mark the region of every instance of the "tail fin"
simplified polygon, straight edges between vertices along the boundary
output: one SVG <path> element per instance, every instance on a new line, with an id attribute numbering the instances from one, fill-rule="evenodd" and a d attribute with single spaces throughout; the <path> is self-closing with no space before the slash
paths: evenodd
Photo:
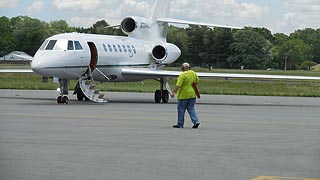
<path id="1" fill-rule="evenodd" d="M 168 18 L 170 13 L 170 0 L 157 0 L 157 1 L 154 6 L 153 9 L 153 10 L 152 14 L 150 18 L 151 20 L 155 21 L 160 18 Z"/>

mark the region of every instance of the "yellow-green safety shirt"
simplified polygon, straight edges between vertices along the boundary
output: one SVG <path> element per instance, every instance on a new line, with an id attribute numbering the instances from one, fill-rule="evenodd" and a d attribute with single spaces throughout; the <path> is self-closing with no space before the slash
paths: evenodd
<path id="1" fill-rule="evenodd" d="M 177 93 L 177 99 L 185 99 L 196 98 L 196 95 L 194 90 L 192 86 L 192 83 L 198 83 L 199 79 L 199 78 L 195 72 L 191 70 L 187 70 L 187 71 L 182 72 L 179 76 L 177 80 L 176 86 L 179 86 L 180 88 Z"/>

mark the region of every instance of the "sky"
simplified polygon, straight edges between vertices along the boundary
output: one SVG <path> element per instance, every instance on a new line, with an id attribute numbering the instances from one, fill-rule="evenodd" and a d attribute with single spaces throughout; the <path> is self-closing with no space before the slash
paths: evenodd
<path id="1" fill-rule="evenodd" d="M 320 28 L 320 0 L 203 0 L 199 1 L 189 0 L 171 0 L 171 5 L 170 16 L 171 18 L 215 24 L 238 26 L 266 27 L 273 33 L 282 33 L 289 34 L 298 29 L 312 28 L 316 29 Z M 81 27 L 89 27 L 99 20 L 105 20 L 111 25 L 118 25 L 126 16 L 134 16 L 149 17 L 152 11 L 152 7 L 156 0 L 0 0 L 0 16 L 5 16 L 10 18 L 22 15 L 26 15 L 33 18 L 48 22 L 56 20 L 65 20 L 70 26 Z"/>

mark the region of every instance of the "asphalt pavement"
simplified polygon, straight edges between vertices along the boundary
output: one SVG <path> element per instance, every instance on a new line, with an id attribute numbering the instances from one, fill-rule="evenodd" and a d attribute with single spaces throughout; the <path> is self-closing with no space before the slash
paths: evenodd
<path id="1" fill-rule="evenodd" d="M 201 124 L 199 129 L 192 129 L 190 119 L 186 114 L 185 129 L 175 129 L 171 126 L 176 123 L 176 100 L 172 98 L 168 104 L 159 104 L 153 103 L 153 93 L 129 93 L 107 92 L 106 96 L 109 102 L 101 104 L 86 101 L 78 102 L 75 97 L 70 95 L 70 105 L 60 105 L 56 104 L 57 91 L 0 90 L 0 180 L 100 180 L 104 179 L 117 180 L 166 180 L 170 179 L 181 180 L 284 180 L 319 180 L 320 176 L 320 98 L 282 97 L 230 96 L 203 95 L 197 102 L 196 108 Z"/>

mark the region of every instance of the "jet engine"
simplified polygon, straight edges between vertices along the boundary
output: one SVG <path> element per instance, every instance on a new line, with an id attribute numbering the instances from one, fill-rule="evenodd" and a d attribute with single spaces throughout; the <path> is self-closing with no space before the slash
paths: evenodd
<path id="1" fill-rule="evenodd" d="M 137 23 L 135 19 L 132 17 L 128 17 L 124 19 L 121 23 L 121 29 L 124 33 L 128 35 L 134 31 L 137 27 Z"/>
<path id="2" fill-rule="evenodd" d="M 170 64 L 177 60 L 181 54 L 181 52 L 179 48 L 175 45 L 170 43 L 167 43 L 163 45 L 156 45 L 152 50 L 152 57 L 155 59 L 156 63 L 163 64 Z"/>
<path id="3" fill-rule="evenodd" d="M 151 22 L 149 19 L 137 17 L 126 17 L 121 23 L 121 30 L 130 37 L 140 38 L 141 39 L 145 39 L 150 38 L 150 35 L 153 34 L 151 28 Z"/>

